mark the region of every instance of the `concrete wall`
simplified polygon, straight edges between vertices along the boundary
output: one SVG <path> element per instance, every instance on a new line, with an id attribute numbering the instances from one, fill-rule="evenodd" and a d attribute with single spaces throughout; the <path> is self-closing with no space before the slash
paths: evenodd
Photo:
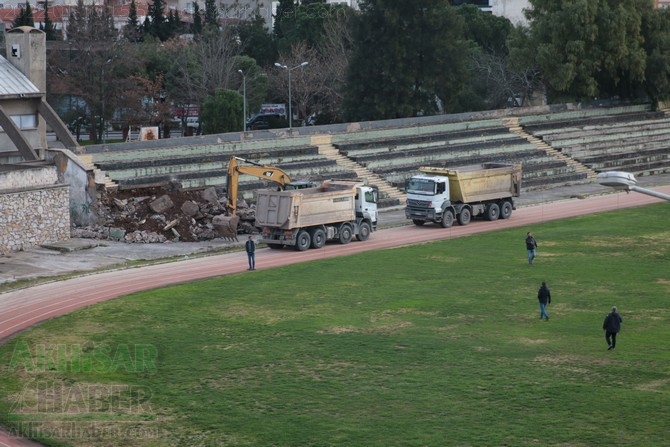
<path id="1" fill-rule="evenodd" d="M 96 189 L 93 171 L 87 168 L 75 154 L 68 150 L 64 149 L 50 149 L 46 151 L 46 160 L 53 162 L 56 168 L 59 183 L 69 186 L 69 205 L 71 224 L 77 226 L 86 226 L 95 224 L 99 221 L 96 212 L 97 203 L 96 198 Z"/>
<path id="2" fill-rule="evenodd" d="M 42 244 L 70 239 L 69 186 L 57 184 L 58 174 L 55 166 L 44 166 L 2 166 L 0 172 L 0 252 L 18 251 Z"/>

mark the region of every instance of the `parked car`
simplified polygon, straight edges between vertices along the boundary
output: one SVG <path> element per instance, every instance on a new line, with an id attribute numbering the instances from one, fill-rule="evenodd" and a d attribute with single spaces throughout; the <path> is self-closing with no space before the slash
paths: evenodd
<path id="1" fill-rule="evenodd" d="M 269 129 L 284 128 L 288 127 L 288 123 L 287 119 L 284 115 L 276 114 L 265 114 L 261 113 L 254 116 L 247 121 L 246 128 L 248 130 L 262 130 Z"/>

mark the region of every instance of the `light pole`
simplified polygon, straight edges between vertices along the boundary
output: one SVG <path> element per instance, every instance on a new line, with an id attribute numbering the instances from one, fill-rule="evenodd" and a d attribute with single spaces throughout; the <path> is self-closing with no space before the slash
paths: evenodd
<path id="1" fill-rule="evenodd" d="M 597 180 L 599 184 L 617 189 L 624 190 L 628 192 L 633 191 L 670 201 L 670 195 L 644 188 L 638 187 L 634 174 L 620 171 L 607 171 L 597 174 Z"/>
<path id="2" fill-rule="evenodd" d="M 310 62 L 306 61 L 294 67 L 290 68 L 277 62 L 274 65 L 280 68 L 287 70 L 288 74 L 288 85 L 289 117 L 289 129 L 292 129 L 292 114 L 291 91 L 291 72 L 292 70 L 306 66 Z"/>
<path id="3" fill-rule="evenodd" d="M 237 71 L 242 75 L 243 79 L 243 130 L 243 134 L 246 130 L 246 77 L 244 71 L 240 69 Z"/>

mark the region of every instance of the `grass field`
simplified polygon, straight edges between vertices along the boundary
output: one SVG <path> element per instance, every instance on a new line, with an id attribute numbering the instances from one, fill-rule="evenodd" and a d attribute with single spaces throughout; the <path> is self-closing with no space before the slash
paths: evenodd
<path id="1" fill-rule="evenodd" d="M 25 430 L 54 446 L 399 446 L 661 446 L 670 443 L 670 351 L 666 348 L 670 334 L 668 297 L 670 290 L 670 206 L 662 204 L 437 242 L 230 276 L 142 293 L 106 302 L 42 324 L 1 346 L 0 408 L 4 425 Z M 616 304 L 624 319 L 616 351 L 608 351 L 601 328 L 604 315 Z M 551 289 L 550 321 L 540 321 L 536 294 L 543 279 Z M 527 265 L 524 238 L 532 229 L 540 244 L 535 266 Z"/>

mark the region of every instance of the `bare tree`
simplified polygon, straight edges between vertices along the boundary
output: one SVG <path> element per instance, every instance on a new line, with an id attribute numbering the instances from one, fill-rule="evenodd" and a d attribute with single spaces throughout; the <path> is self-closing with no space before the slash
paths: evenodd
<path id="1" fill-rule="evenodd" d="M 85 109 L 90 127 L 91 137 L 98 142 L 103 140 L 107 124 L 127 95 L 129 88 L 129 75 L 137 66 L 136 58 L 130 56 L 130 49 L 114 28 L 111 12 L 104 6 L 86 6 L 80 1 L 68 20 L 67 36 L 68 50 L 61 53 L 62 57 L 58 61 L 59 67 L 51 73 L 58 73 L 70 92 L 85 103 Z"/>
<path id="2" fill-rule="evenodd" d="M 487 85 L 489 93 L 488 97 L 492 108 L 496 108 L 509 106 L 518 107 L 526 105 L 533 93 L 541 83 L 541 72 L 534 66 L 518 72 L 513 70 L 509 67 L 507 59 L 503 56 L 487 53 L 473 57 L 472 62 L 474 69 Z"/>
<path id="3" fill-rule="evenodd" d="M 279 56 L 279 63 L 287 69 L 278 68 L 269 74 L 271 87 L 277 97 L 285 98 L 288 103 L 289 77 L 286 71 L 290 69 L 292 110 L 298 119 L 305 118 L 311 113 L 318 110 L 319 99 L 324 96 L 329 79 L 326 75 L 327 65 L 316 49 L 308 47 L 306 43 L 300 42 L 293 45 L 289 54 Z M 300 67 L 305 62 L 309 62 L 306 66 Z"/>

